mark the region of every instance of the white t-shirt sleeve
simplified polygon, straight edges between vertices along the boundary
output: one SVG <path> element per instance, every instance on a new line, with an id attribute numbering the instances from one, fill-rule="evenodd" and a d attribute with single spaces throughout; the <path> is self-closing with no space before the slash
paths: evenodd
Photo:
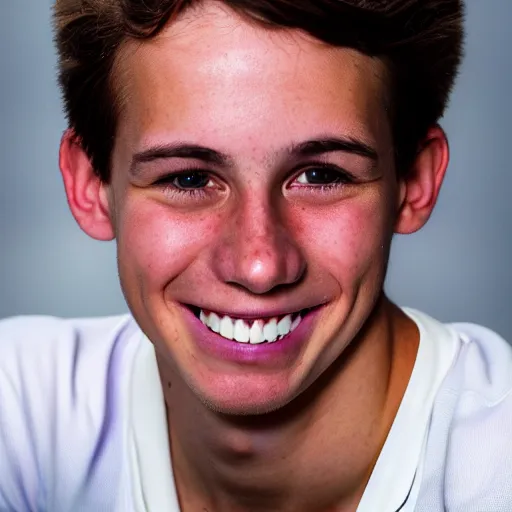
<path id="1" fill-rule="evenodd" d="M 129 316 L 94 320 L 70 321 L 44 317 L 19 317 L 0 322 L 0 512 L 57 512 L 114 510 L 118 499 L 115 490 L 121 478 L 122 436 L 122 390 L 118 387 L 127 368 L 124 363 L 126 332 L 130 327 Z"/>
<path id="2" fill-rule="evenodd" d="M 453 328 L 459 333 L 461 341 L 459 354 L 436 398 L 430 428 L 421 493 L 415 511 L 420 512 L 435 512 L 447 510 L 451 512 L 512 512 L 512 415 L 512 347 L 496 334 L 486 328 L 470 324 L 453 324 Z"/>
<path id="3" fill-rule="evenodd" d="M 465 343 L 463 357 L 465 365 L 461 379 L 464 384 L 452 426 L 448 449 L 445 482 L 447 490 L 447 505 L 450 510 L 465 512 L 477 512 L 481 510 L 493 512 L 512 511 L 512 349 L 503 339 L 490 330 L 480 326 L 467 324 L 458 326 Z"/>

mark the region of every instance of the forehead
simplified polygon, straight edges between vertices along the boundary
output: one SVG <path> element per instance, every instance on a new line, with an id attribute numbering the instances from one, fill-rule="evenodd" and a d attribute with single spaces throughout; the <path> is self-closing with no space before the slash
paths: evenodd
<path id="1" fill-rule="evenodd" d="M 290 136 L 299 139 L 334 131 L 375 142 L 387 128 L 386 103 L 386 69 L 382 62 L 349 49 L 331 47 L 299 31 L 269 29 L 243 18 L 227 8 L 208 2 L 201 7 L 191 10 L 168 26 L 155 38 L 141 42 L 127 41 L 120 54 L 115 73 L 117 87 L 121 100 L 119 129 L 132 146 L 141 146 L 148 140 L 173 137 L 209 139 L 221 145 L 236 136 L 239 141 L 260 143 L 290 144 Z"/>

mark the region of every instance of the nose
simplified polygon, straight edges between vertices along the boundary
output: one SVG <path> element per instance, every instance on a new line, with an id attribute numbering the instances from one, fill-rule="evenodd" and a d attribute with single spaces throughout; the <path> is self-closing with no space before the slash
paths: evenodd
<path id="1" fill-rule="evenodd" d="M 264 294 L 282 285 L 290 285 L 299 281 L 306 270 L 306 262 L 298 245 L 276 211 L 269 202 L 250 200 L 237 207 L 236 214 L 232 214 L 222 231 L 222 236 L 217 239 L 213 254 L 213 262 L 214 270 L 220 280 L 240 286 L 255 294 Z"/>

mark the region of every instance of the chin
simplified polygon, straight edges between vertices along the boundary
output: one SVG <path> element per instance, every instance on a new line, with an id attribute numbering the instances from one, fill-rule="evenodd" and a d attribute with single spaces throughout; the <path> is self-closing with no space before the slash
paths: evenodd
<path id="1" fill-rule="evenodd" d="M 262 377 L 244 377 L 240 379 L 229 377 L 220 377 L 209 379 L 207 383 L 189 385 L 193 393 L 203 405 L 213 412 L 229 416 L 254 416 L 272 413 L 288 405 L 297 396 L 297 392 L 291 389 L 286 378 L 271 378 L 267 375 Z"/>

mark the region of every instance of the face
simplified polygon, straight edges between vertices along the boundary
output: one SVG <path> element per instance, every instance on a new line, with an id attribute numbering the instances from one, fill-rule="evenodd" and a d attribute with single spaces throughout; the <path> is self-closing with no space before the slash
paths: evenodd
<path id="1" fill-rule="evenodd" d="M 153 40 L 124 46 L 115 75 L 123 102 L 113 160 L 113 176 L 108 191 L 111 218 L 115 226 L 121 282 L 130 308 L 175 378 L 184 381 L 202 402 L 219 411 L 236 414 L 264 412 L 281 407 L 307 388 L 343 351 L 361 327 L 381 293 L 397 207 L 397 182 L 393 167 L 391 134 L 386 111 L 385 69 L 382 63 L 351 50 L 331 48 L 299 32 L 270 31 L 243 20 L 227 9 L 206 3 L 200 10 L 191 11 Z"/>

